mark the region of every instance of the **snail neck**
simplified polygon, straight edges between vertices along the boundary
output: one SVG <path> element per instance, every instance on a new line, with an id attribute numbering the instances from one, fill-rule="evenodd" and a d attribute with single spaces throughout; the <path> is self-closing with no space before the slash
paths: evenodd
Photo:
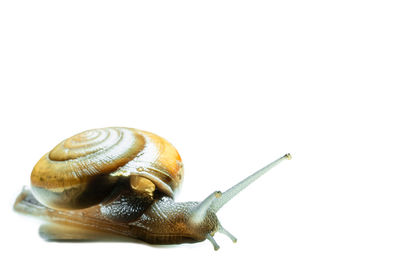
<path id="1" fill-rule="evenodd" d="M 215 214 L 210 212 L 201 223 L 194 225 L 190 219 L 199 202 L 176 202 L 170 197 L 164 196 L 154 201 L 153 204 L 139 219 L 128 224 L 134 227 L 140 227 L 143 231 L 138 237 L 143 240 L 150 243 L 165 244 L 190 243 L 202 241 L 206 239 L 208 233 L 216 231 L 218 227 L 218 220 Z"/>

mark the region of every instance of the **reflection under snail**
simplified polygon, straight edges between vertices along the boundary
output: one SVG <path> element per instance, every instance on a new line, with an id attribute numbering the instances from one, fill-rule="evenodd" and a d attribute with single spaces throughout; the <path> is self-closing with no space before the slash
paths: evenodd
<path id="1" fill-rule="evenodd" d="M 222 226 L 216 214 L 227 202 L 269 170 L 286 159 L 291 159 L 290 154 L 286 154 L 256 172 L 224 192 L 215 191 L 200 202 L 174 202 L 174 193 L 181 183 L 183 176 L 183 164 L 177 150 L 166 140 L 152 133 L 132 128 L 111 127 L 85 131 L 62 141 L 52 150 L 44 155 L 34 167 L 31 176 L 31 189 L 25 188 L 17 198 L 13 208 L 19 212 L 42 218 L 51 223 L 40 227 L 40 235 L 47 240 L 103 240 L 117 236 L 129 240 L 136 239 L 152 244 L 173 244 L 199 242 L 208 239 L 216 250 L 220 249 L 213 236 L 218 232 L 228 236 L 234 243 L 238 240 Z"/>

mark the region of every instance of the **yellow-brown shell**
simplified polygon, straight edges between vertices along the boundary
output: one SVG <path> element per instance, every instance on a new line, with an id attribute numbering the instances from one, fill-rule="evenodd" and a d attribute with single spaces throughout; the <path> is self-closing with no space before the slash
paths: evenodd
<path id="1" fill-rule="evenodd" d="M 61 142 L 52 150 L 44 155 L 35 166 L 31 175 L 31 186 L 36 198 L 45 205 L 53 208 L 66 209 L 77 209 L 89 207 L 99 203 L 105 199 L 119 179 L 130 178 L 132 189 L 136 190 L 151 191 L 156 189 L 172 197 L 175 190 L 180 184 L 183 174 L 183 167 L 180 156 L 174 147 L 166 140 L 152 133 L 130 128 L 114 127 L 89 130 L 75 135 Z"/>

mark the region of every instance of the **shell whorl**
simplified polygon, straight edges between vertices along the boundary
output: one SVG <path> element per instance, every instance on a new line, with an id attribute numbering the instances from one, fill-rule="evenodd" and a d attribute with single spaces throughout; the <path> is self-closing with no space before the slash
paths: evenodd
<path id="1" fill-rule="evenodd" d="M 31 183 L 33 191 L 38 200 L 50 207 L 64 209 L 74 209 L 85 208 L 100 203 L 110 192 L 120 177 L 142 176 L 148 178 L 156 185 L 159 190 L 171 195 L 180 182 L 182 165 L 180 157 L 174 147 L 164 139 L 150 133 L 131 128 L 111 127 L 85 131 L 64 140 L 48 153 L 43 156 L 35 166 L 31 175 Z M 169 153 L 166 157 L 174 156 L 171 162 L 163 162 L 163 158 Z"/>

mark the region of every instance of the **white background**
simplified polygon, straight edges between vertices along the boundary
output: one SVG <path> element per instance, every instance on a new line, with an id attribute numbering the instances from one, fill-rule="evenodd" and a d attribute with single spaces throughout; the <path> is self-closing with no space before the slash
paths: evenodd
<path id="1" fill-rule="evenodd" d="M 400 84 L 400 10 L 398 1 L 59 1 L 13 1 L 0 2 L 1 176 L 1 266 L 223 266 L 261 265 L 266 266 L 400 266 L 399 100 L 397 94 Z M 177 201 L 200 200 L 216 189 L 223 190 L 284 153 L 291 152 L 294 160 L 285 162 L 242 193 L 218 213 L 222 224 L 239 238 L 236 245 L 220 234 L 215 236 L 222 249 L 215 253 L 209 241 L 187 245 L 160 247 L 131 243 L 49 243 L 41 240 L 37 233 L 39 222 L 12 212 L 12 203 L 24 184 L 29 184 L 30 171 L 38 159 L 63 139 L 87 129 L 107 126 L 126 126 L 152 131 L 166 138 L 177 147 L 185 163 L 185 180 Z"/>

